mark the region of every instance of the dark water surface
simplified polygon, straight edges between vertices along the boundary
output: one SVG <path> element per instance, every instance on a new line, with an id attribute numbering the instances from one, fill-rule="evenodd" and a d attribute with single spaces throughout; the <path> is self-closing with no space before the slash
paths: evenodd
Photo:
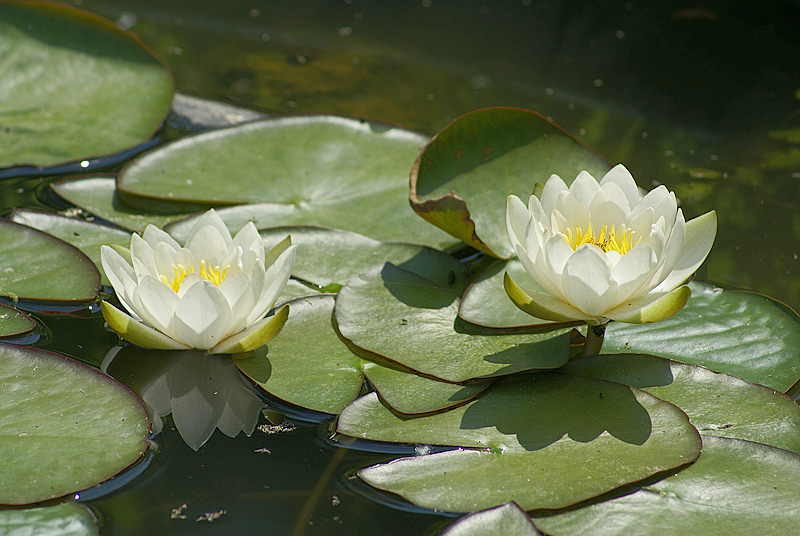
<path id="1" fill-rule="evenodd" d="M 661 182 L 677 192 L 687 219 L 716 208 L 720 225 L 715 245 L 701 273 L 701 278 L 728 288 L 752 288 L 800 309 L 800 61 L 800 5 L 795 2 L 637 2 L 439 1 L 202 1 L 86 0 L 73 3 L 109 18 L 139 34 L 173 70 L 179 92 L 270 113 L 338 113 L 387 120 L 431 135 L 461 113 L 492 104 L 521 106 L 543 112 L 614 163 L 623 162 L 645 189 Z M 229 439 L 218 432 L 197 453 L 185 445 L 166 418 L 164 431 L 154 438 L 159 447 L 139 476 L 108 495 L 86 501 L 99 515 L 103 534 L 133 535 L 152 534 L 422 535 L 438 533 L 450 518 L 383 505 L 364 496 L 366 489 L 351 478 L 357 468 L 386 459 L 387 455 L 334 447 L 325 441 L 325 428 L 297 422 L 297 430 Z M 52 333 L 38 345 L 98 364 L 116 339 L 97 318 L 45 318 Z M 43 179 L 10 179 L 0 183 L 0 211 L 15 206 L 55 206 Z M 200 516 L 225 510 L 215 521 L 194 521 Z"/>

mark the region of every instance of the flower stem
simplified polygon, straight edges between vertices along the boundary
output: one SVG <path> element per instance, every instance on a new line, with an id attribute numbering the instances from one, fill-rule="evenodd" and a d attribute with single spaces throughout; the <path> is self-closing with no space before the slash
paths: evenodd
<path id="1" fill-rule="evenodd" d="M 586 357 L 599 354 L 603 343 L 607 322 L 602 324 L 594 326 L 591 325 L 587 326 L 587 333 L 583 348 L 580 353 L 579 358 Z"/>

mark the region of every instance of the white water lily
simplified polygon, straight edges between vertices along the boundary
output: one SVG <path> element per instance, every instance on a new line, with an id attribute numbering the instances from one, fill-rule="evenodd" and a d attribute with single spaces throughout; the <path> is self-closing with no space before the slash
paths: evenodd
<path id="1" fill-rule="evenodd" d="M 539 196 L 531 196 L 527 207 L 515 195 L 508 198 L 506 221 L 510 240 L 527 273 L 540 288 L 521 288 L 505 273 L 505 288 L 513 302 L 522 310 L 536 317 L 557 321 L 584 321 L 593 326 L 599 326 L 610 320 L 634 323 L 654 322 L 672 316 L 685 305 L 690 295 L 689 286 L 683 285 L 707 257 L 716 235 L 716 215 L 713 210 L 686 223 L 673 193 L 661 185 L 642 197 L 628 169 L 617 164 L 599 182 L 583 170 L 569 187 L 555 174 L 549 178 Z"/>
<path id="2" fill-rule="evenodd" d="M 141 236 L 133 233 L 130 249 L 105 246 L 100 250 L 104 270 L 127 314 L 106 302 L 102 302 L 102 313 L 109 325 L 126 340 L 142 347 L 170 350 L 194 348 L 216 353 L 234 353 L 250 351 L 263 345 L 278 333 L 288 317 L 288 305 L 265 319 L 286 284 L 294 264 L 296 249 L 287 238 L 266 256 L 260 235 L 251 221 L 233 237 L 221 219 L 212 209 L 200 217 L 190 232 L 184 247 L 164 231 L 150 224 Z"/>

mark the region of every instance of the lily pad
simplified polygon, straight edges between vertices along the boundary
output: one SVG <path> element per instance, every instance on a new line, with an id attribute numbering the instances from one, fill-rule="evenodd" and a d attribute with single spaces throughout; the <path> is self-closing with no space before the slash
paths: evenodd
<path id="1" fill-rule="evenodd" d="M 449 382 L 461 382 L 471 379 L 505 375 L 532 369 L 550 369 L 562 366 L 568 358 L 569 329 L 554 329 L 526 333 L 520 330 L 486 331 L 471 327 L 457 318 L 458 295 L 450 289 L 442 287 L 420 275 L 388 264 L 352 279 L 339 292 L 335 313 L 340 333 L 358 347 L 425 375 Z"/>
<path id="2" fill-rule="evenodd" d="M 516 108 L 494 107 L 471 112 L 457 118 L 432 138 L 422 151 L 412 168 L 410 201 L 415 211 L 422 217 L 478 250 L 497 257 L 507 258 L 514 254 L 507 236 L 505 220 L 506 199 L 511 193 L 527 200 L 536 182 L 544 183 L 551 174 L 558 174 L 568 185 L 580 171 L 585 170 L 599 177 L 611 168 L 607 162 L 544 117 L 532 111 Z"/>
<path id="3" fill-rule="evenodd" d="M 266 354 L 257 352 L 251 357 L 233 360 L 238 368 L 265 390 L 277 397 L 302 407 L 326 413 L 335 414 L 357 398 L 364 380 L 361 368 L 361 359 L 350 351 L 338 337 L 331 324 L 334 302 L 334 297 L 329 294 L 300 299 L 290 302 L 291 313 L 280 334 L 268 344 Z"/>
<path id="4" fill-rule="evenodd" d="M 4 304 L 0 304 L 0 337 L 9 337 L 23 334 L 30 331 L 36 327 L 36 322 L 29 316 L 23 312 L 13 307 L 8 306 Z"/>
<path id="5" fill-rule="evenodd" d="M 541 536 L 542 533 L 538 531 L 528 515 L 515 502 L 510 502 L 503 505 L 471 514 L 463 517 L 448 527 L 440 536 L 494 536 L 498 535 L 511 536 Z"/>
<path id="6" fill-rule="evenodd" d="M 767 444 L 800 453 L 800 407 L 789 397 L 772 389 L 745 381 L 734 376 L 714 372 L 702 367 L 669 360 L 654 356 L 630 354 L 608 355 L 603 354 L 568 363 L 560 372 L 608 380 L 634 386 L 680 407 L 700 433 L 748 440 Z"/>
<path id="7" fill-rule="evenodd" d="M 0 407 L 0 486 L 0 504 L 28 504 L 66 495 L 87 488 L 112 477 L 139 459 L 147 449 L 146 437 L 150 424 L 146 410 L 139 398 L 123 385 L 94 369 L 53 353 L 0 343 L 0 382 L 3 386 L 3 403 Z"/>
<path id="8" fill-rule="evenodd" d="M 4 58 L 4 76 L 0 78 L 0 93 L 3 97 L 0 113 L 3 117 L 3 128 L 0 132 L 0 167 L 19 165 L 47 166 L 120 152 L 143 143 L 153 136 L 168 113 L 173 93 L 172 77 L 158 58 L 133 34 L 119 30 L 113 23 L 94 15 L 63 4 L 39 2 L 2 2 L 0 6 L 0 57 Z"/>
<path id="9" fill-rule="evenodd" d="M 692 461 L 700 454 L 700 437 L 679 409 L 640 390 L 612 382 L 551 373 L 539 373 L 499 380 L 486 392 L 473 401 L 447 412 L 412 419 L 397 417 L 373 395 L 363 396 L 341 413 L 336 430 L 343 434 L 369 440 L 468 447 L 491 450 L 460 450 L 402 459 L 360 470 L 359 476 L 372 486 L 397 494 L 420 506 L 449 512 L 471 512 L 495 506 L 513 500 L 526 510 L 565 507 Z"/>
<path id="10" fill-rule="evenodd" d="M 188 207 L 181 210 L 175 209 L 170 213 L 161 214 L 152 212 L 152 208 L 148 210 L 137 209 L 125 203 L 120 197 L 116 189 L 116 176 L 91 176 L 68 178 L 50 184 L 55 193 L 70 203 L 93 215 L 115 224 L 130 231 L 142 232 L 149 223 L 161 228 L 169 222 L 182 218 L 197 207 Z"/>
<path id="11" fill-rule="evenodd" d="M 440 275 L 439 284 L 461 293 L 465 287 L 464 266 L 449 254 L 423 246 L 401 243 L 384 243 L 350 231 L 306 226 L 267 228 L 260 233 L 267 252 L 290 234 L 292 243 L 298 245 L 298 254 L 292 273 L 295 277 L 323 288 L 333 285 L 343 285 L 351 278 L 388 261 L 402 268 L 416 273 Z"/>
<path id="12" fill-rule="evenodd" d="M 651 324 L 638 324 L 610 323 L 606 331 L 603 353 L 646 353 L 702 366 L 717 372 L 725 373 L 784 392 L 800 378 L 800 361 L 796 358 L 800 345 L 800 320 L 795 313 L 766 297 L 752 293 L 727 291 L 700 282 L 691 282 L 692 296 L 684 309 L 673 317 Z"/>
<path id="13" fill-rule="evenodd" d="M 100 257 L 100 246 L 113 244 L 130 247 L 131 236 L 129 232 L 112 227 L 41 211 L 14 208 L 10 220 L 37 229 L 52 235 L 76 247 L 92 260 L 100 273 L 102 285 L 110 285 L 102 268 Z"/>
<path id="14" fill-rule="evenodd" d="M 153 199 L 218 205 L 246 203 L 269 203 L 257 208 L 259 228 L 298 224 L 332 227 L 358 232 L 379 240 L 406 241 L 435 246 L 454 242 L 446 234 L 420 220 L 407 208 L 408 172 L 426 138 L 420 134 L 378 123 L 333 116 L 293 116 L 261 120 L 183 138 L 144 155 L 123 169 L 117 186 L 126 203 L 147 207 Z"/>
<path id="15" fill-rule="evenodd" d="M 411 373 L 402 371 L 370 361 L 363 360 L 363 370 L 366 377 L 379 394 L 382 400 L 396 412 L 406 414 L 421 414 L 448 409 L 471 400 L 491 385 L 491 381 L 478 381 L 463 385 L 439 381 Z"/>
<path id="16" fill-rule="evenodd" d="M 51 235 L 23 225 L 0 219 L 0 243 L 3 249 L 0 259 L 0 295 L 15 298 L 61 301 L 82 301 L 95 299 L 100 285 L 100 274 L 90 259 L 75 247 Z"/>
<path id="17" fill-rule="evenodd" d="M 584 534 L 603 536 L 636 534 L 642 536 L 662 536 L 666 534 L 793 534 L 800 525 L 800 491 L 795 476 L 800 470 L 800 455 L 766 445 L 734 439 L 703 436 L 703 453 L 694 464 L 667 478 L 620 497 L 563 513 L 534 519 L 538 528 L 553 536 Z"/>
<path id="18" fill-rule="evenodd" d="M 0 510 L 0 533 L 11 536 L 17 535 L 34 536 L 91 536 L 99 534 L 95 522 L 95 518 L 89 509 L 72 501 L 68 501 L 58 505 L 32 508 Z"/>

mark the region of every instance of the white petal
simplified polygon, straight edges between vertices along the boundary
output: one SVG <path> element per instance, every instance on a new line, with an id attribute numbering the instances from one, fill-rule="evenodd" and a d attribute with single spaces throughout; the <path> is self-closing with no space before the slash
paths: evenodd
<path id="1" fill-rule="evenodd" d="M 153 249 L 154 259 L 154 264 L 156 272 L 154 275 L 157 277 L 164 275 L 170 283 L 175 275 L 174 266 L 180 263 L 176 263 L 176 257 L 178 252 L 181 248 L 173 248 L 172 245 L 166 242 L 160 242 L 155 244 Z"/>
<path id="2" fill-rule="evenodd" d="M 544 257 L 542 248 L 538 253 L 536 258 L 532 259 L 526 255 L 522 247 L 517 247 L 517 256 L 529 277 L 538 285 L 547 292 L 565 302 L 565 299 L 560 287 L 561 279 L 560 273 L 556 274 L 550 271 Z"/>
<path id="3" fill-rule="evenodd" d="M 552 274 L 562 274 L 567 261 L 574 253 L 573 249 L 566 241 L 561 234 L 550 237 L 544 244 L 545 258 L 548 264 L 548 268 Z"/>
<path id="4" fill-rule="evenodd" d="M 240 331 L 246 327 L 246 320 L 249 314 L 255 306 L 263 290 L 264 282 L 264 270 L 256 266 L 252 273 L 252 278 L 246 273 L 240 271 L 228 276 L 218 287 L 227 300 L 231 310 L 230 331 L 234 333 Z"/>
<path id="5" fill-rule="evenodd" d="M 591 214 L 591 220 L 594 233 L 598 234 L 604 226 L 607 226 L 607 233 L 614 226 L 618 230 L 622 224 L 627 223 L 629 211 L 622 207 L 613 199 L 607 197 L 605 191 L 599 190 L 588 208 Z"/>
<path id="6" fill-rule="evenodd" d="M 642 199 L 632 210 L 632 216 L 635 216 L 649 207 L 654 210 L 654 221 L 658 221 L 660 217 L 664 218 L 668 225 L 675 221 L 677 210 L 677 203 L 674 193 L 667 190 L 665 186 L 661 185 L 646 194 Z"/>
<path id="7" fill-rule="evenodd" d="M 228 244 L 232 243 L 231 235 L 225 224 L 214 210 L 210 209 L 201 216 L 195 223 L 187 235 L 186 244 L 192 241 L 193 238 L 197 232 L 204 227 L 211 226 L 217 229 L 222 237 L 226 237 L 226 243 Z"/>
<path id="8" fill-rule="evenodd" d="M 635 240 L 639 237 L 645 238 L 650 234 L 654 219 L 654 211 L 650 206 L 631 217 L 628 225 L 634 235 L 633 239 Z"/>
<path id="9" fill-rule="evenodd" d="M 167 233 L 152 224 L 146 227 L 142 235 L 143 239 L 154 248 L 160 242 L 164 242 L 170 245 L 175 250 L 180 249 L 180 244 L 172 237 Z"/>
<path id="10" fill-rule="evenodd" d="M 659 291 L 667 291 L 678 286 L 692 275 L 703 262 L 707 256 L 715 239 L 717 226 L 717 220 L 715 210 L 686 222 L 684 248 L 680 258 L 671 272 L 654 290 Z"/>
<path id="11" fill-rule="evenodd" d="M 507 197 L 506 223 L 507 231 L 511 243 L 513 248 L 516 244 L 525 243 L 525 237 L 526 229 L 531 218 L 530 213 L 521 200 L 513 194 Z"/>
<path id="12" fill-rule="evenodd" d="M 193 237 L 187 241 L 186 247 L 197 259 L 204 260 L 213 267 L 219 266 L 228 255 L 229 251 L 230 238 L 226 238 L 216 227 L 209 225 L 198 229 Z"/>
<path id="13" fill-rule="evenodd" d="M 230 323 L 231 312 L 226 299 L 213 283 L 206 281 L 194 285 L 182 296 L 175 309 L 174 330 L 176 339 L 194 348 L 201 349 L 211 349 L 228 335 L 228 330 Z"/>
<path id="14" fill-rule="evenodd" d="M 612 276 L 618 285 L 618 301 L 625 300 L 637 293 L 646 284 L 651 280 L 658 265 L 658 260 L 651 246 L 645 243 L 640 243 L 632 248 L 629 252 L 622 256 L 612 271 Z"/>
<path id="15" fill-rule="evenodd" d="M 140 320 L 137 312 L 130 306 L 130 296 L 138 284 L 134 270 L 122 256 L 111 247 L 104 245 L 101 248 L 101 263 L 108 279 L 115 291 L 119 300 L 126 310 Z"/>
<path id="16" fill-rule="evenodd" d="M 601 187 L 607 184 L 612 183 L 616 185 L 620 188 L 628 202 L 629 207 L 635 206 L 641 198 L 638 188 L 631 174 L 624 165 L 618 164 L 611 169 L 599 182 Z"/>
<path id="17" fill-rule="evenodd" d="M 577 249 L 567 262 L 562 277 L 561 287 L 568 302 L 588 316 L 593 317 L 601 316 L 615 304 L 617 296 L 617 284 L 611 276 L 611 272 L 604 255 L 600 249 L 593 245 L 585 244 Z"/>
<path id="18" fill-rule="evenodd" d="M 272 307 L 279 294 L 281 293 L 289 278 L 295 262 L 297 245 L 294 245 L 287 248 L 266 271 L 265 284 L 261 295 L 256 305 L 247 317 L 247 325 L 251 324 L 261 319 Z"/>
<path id="19" fill-rule="evenodd" d="M 676 221 L 671 234 L 666 243 L 664 252 L 659 259 L 659 264 L 658 268 L 649 284 L 648 290 L 660 285 L 663 281 L 673 270 L 680 259 L 684 248 L 685 236 L 685 222 L 683 216 L 682 211 L 678 210 Z"/>
<path id="20" fill-rule="evenodd" d="M 261 237 L 256 227 L 252 222 L 248 222 L 236 235 L 233 239 L 233 245 L 241 247 L 243 252 L 247 252 L 250 251 L 256 255 L 256 258 L 260 258 L 264 263 L 264 258 L 265 252 Z"/>
<path id="21" fill-rule="evenodd" d="M 168 336 L 172 336 L 172 324 L 175 308 L 178 302 L 178 295 L 169 287 L 161 281 L 151 276 L 146 276 L 141 281 L 138 289 L 138 293 L 141 305 L 147 313 L 147 319 L 149 324 Z"/>
<path id="22" fill-rule="evenodd" d="M 562 179 L 558 175 L 552 174 L 545 183 L 540 199 L 540 201 L 543 211 L 548 215 L 556 206 L 556 201 L 562 191 L 568 191 L 568 188 Z"/>
<path id="23" fill-rule="evenodd" d="M 569 191 L 576 199 L 580 203 L 589 207 L 592 201 L 592 200 L 600 188 L 598 183 L 593 176 L 586 171 L 581 171 L 577 176 L 570 186 Z"/>
<path id="24" fill-rule="evenodd" d="M 137 234 L 133 234 L 131 240 L 131 254 L 133 267 L 138 279 L 145 275 L 158 276 L 154 262 L 154 254 L 152 246 L 145 241 L 142 237 Z"/>

